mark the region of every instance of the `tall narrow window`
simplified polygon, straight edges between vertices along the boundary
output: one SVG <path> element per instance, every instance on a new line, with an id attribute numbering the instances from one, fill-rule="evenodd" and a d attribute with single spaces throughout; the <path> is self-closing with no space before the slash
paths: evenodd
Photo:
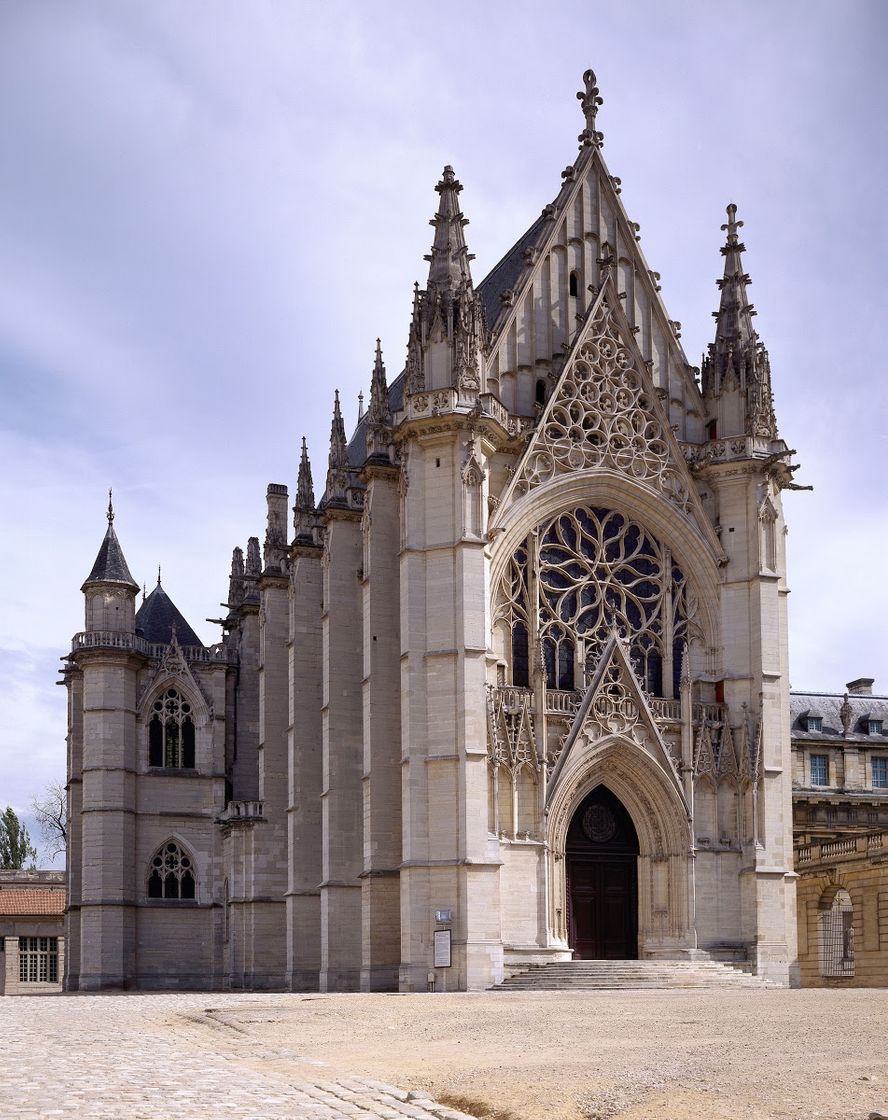
<path id="1" fill-rule="evenodd" d="M 578 277 L 576 271 L 572 271 L 569 275 L 569 296 L 576 298 L 578 295 Z"/>
<path id="2" fill-rule="evenodd" d="M 879 756 L 871 758 L 872 776 L 872 786 L 879 789 L 888 788 L 888 758 Z"/>
<path id="3" fill-rule="evenodd" d="M 829 786 L 828 755 L 816 754 L 810 755 L 810 780 L 812 786 Z"/>
<path id="4" fill-rule="evenodd" d="M 193 900 L 195 896 L 195 880 L 192 860 L 175 841 L 168 841 L 157 851 L 152 859 L 147 885 L 148 898 L 156 899 L 183 900 Z"/>
<path id="5" fill-rule="evenodd" d="M 149 725 L 149 765 L 153 767 L 194 769 L 195 765 L 195 731 L 191 706 L 175 688 L 169 688 L 154 702 L 152 715 Z"/>
<path id="6" fill-rule="evenodd" d="M 535 393 L 535 400 L 537 405 L 542 406 L 545 404 L 546 394 L 546 382 L 543 378 L 536 380 Z"/>

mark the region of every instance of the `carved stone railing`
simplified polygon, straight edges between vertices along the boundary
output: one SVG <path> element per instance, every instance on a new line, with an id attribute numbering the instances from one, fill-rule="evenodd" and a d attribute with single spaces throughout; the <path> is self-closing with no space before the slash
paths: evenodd
<path id="1" fill-rule="evenodd" d="M 556 714 L 573 715 L 578 708 L 582 698 L 580 693 L 575 691 L 546 690 L 546 709 L 548 714 Z"/>
<path id="2" fill-rule="evenodd" d="M 263 808 L 263 802 L 258 800 L 230 801 L 226 807 L 217 819 L 220 824 L 230 824 L 245 823 L 257 820 L 264 819 Z"/>
<path id="3" fill-rule="evenodd" d="M 682 443 L 681 448 L 686 461 L 693 466 L 701 466 L 711 463 L 725 462 L 737 459 L 748 459 L 756 457 L 767 457 L 772 451 L 772 441 L 766 437 L 737 435 L 738 436 L 721 439 L 711 440 L 702 444 Z"/>
<path id="4" fill-rule="evenodd" d="M 419 391 L 408 395 L 404 401 L 407 420 L 431 417 L 456 411 L 459 399 L 458 391 L 454 388 L 441 388 L 437 389 Z"/>
<path id="5" fill-rule="evenodd" d="M 888 848 L 888 833 L 879 833 L 863 834 L 845 837 L 836 840 L 799 846 L 795 850 L 795 862 L 797 866 L 825 861 L 832 863 L 841 860 L 870 855 L 880 854 L 883 849 Z"/>
<path id="6" fill-rule="evenodd" d="M 112 649 L 132 651 L 154 659 L 161 659 L 169 648 L 168 644 L 148 642 L 140 636 L 130 632 L 110 631 L 90 631 L 77 633 L 72 640 L 72 653 L 89 649 Z M 197 646 L 180 646 L 185 660 L 195 662 L 217 662 L 226 663 L 236 661 L 237 656 L 235 651 L 220 643 L 209 647 Z"/>

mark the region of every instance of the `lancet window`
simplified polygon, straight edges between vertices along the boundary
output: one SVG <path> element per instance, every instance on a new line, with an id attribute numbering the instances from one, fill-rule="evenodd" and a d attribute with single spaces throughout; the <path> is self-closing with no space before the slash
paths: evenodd
<path id="1" fill-rule="evenodd" d="M 152 859 L 147 885 L 148 898 L 174 900 L 193 900 L 195 896 L 195 883 L 193 863 L 189 855 L 174 841 L 168 841 L 159 848 Z"/>
<path id="2" fill-rule="evenodd" d="M 156 767 L 193 769 L 195 765 L 195 731 L 191 704 L 174 688 L 168 688 L 155 700 L 149 725 L 149 766 Z"/>
<path id="3" fill-rule="evenodd" d="M 513 556 L 502 583 L 495 619 L 509 623 L 512 685 L 529 685 L 530 650 L 538 647 L 548 689 L 580 690 L 595 666 L 612 629 L 628 640 L 633 665 L 642 685 L 652 696 L 677 696 L 681 662 L 695 611 L 695 601 L 684 573 L 673 560 L 669 549 L 639 524 L 617 511 L 594 507 L 580 507 L 561 514 L 529 536 Z"/>

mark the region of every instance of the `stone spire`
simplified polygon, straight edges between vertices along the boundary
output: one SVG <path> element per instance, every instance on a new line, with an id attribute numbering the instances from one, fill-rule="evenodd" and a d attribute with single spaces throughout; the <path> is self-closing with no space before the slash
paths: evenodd
<path id="1" fill-rule="evenodd" d="M 340 407 L 339 392 L 335 390 L 334 407 L 331 428 L 330 446 L 326 487 L 326 502 L 336 504 L 345 502 L 347 498 L 348 478 L 348 461 L 347 444 L 343 420 Z"/>
<path id="2" fill-rule="evenodd" d="M 435 230 L 431 252 L 424 258 L 430 263 L 426 290 L 415 289 L 413 313 L 408 346 L 407 392 L 454 386 L 464 392 L 478 391 L 480 385 L 479 354 L 484 342 L 485 330 L 482 303 L 474 291 L 470 266 L 473 255 L 468 252 L 463 231 L 468 222 L 459 208 L 459 195 L 463 187 L 456 178 L 451 166 L 447 165 L 435 189 L 440 196 L 437 211 L 430 223 Z"/>
<path id="3" fill-rule="evenodd" d="M 294 519 L 295 543 L 315 543 L 315 530 L 318 525 L 311 466 L 305 437 L 302 437 L 301 452 L 295 501 L 293 508 Z"/>
<path id="4" fill-rule="evenodd" d="M 729 406 L 720 410 L 718 436 L 746 434 L 771 439 L 777 438 L 776 420 L 774 416 L 768 355 L 751 322 L 756 310 L 748 301 L 746 288 L 752 282 L 743 269 L 741 254 L 746 250 L 738 235 L 743 222 L 736 219 L 737 206 L 732 203 L 727 206 L 728 221 L 720 227 L 728 235 L 721 252 L 725 259 L 723 276 L 717 283 L 721 293 L 719 309 L 713 313 L 716 320 L 715 341 L 709 347 L 702 364 L 702 385 L 704 396 L 712 402 L 724 401 Z M 737 394 L 737 409 L 732 409 L 725 398 Z"/>
<path id="5" fill-rule="evenodd" d="M 239 547 L 234 547 L 232 554 L 229 585 L 228 602 L 229 609 L 234 609 L 242 603 L 245 595 L 244 578 L 244 557 L 243 550 Z"/>
<path id="6" fill-rule="evenodd" d="M 123 585 L 131 589 L 134 595 L 138 593 L 139 587 L 132 577 L 113 526 L 114 514 L 111 491 L 109 488 L 108 497 L 107 520 L 108 524 L 104 538 L 90 573 L 80 590 L 85 590 L 89 585 L 97 583 L 111 583 Z"/>
<path id="7" fill-rule="evenodd" d="M 383 362 L 380 339 L 377 339 L 374 366 L 372 375 L 370 403 L 366 418 L 367 426 L 367 458 L 382 458 L 391 461 L 393 449 L 391 434 L 392 415 L 388 399 L 388 391 L 385 367 Z"/>

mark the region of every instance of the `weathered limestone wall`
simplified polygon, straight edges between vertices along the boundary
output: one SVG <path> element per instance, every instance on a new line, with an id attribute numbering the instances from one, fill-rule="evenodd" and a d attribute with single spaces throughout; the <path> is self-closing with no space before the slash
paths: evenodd
<path id="1" fill-rule="evenodd" d="M 320 965 L 320 885 L 322 878 L 322 832 L 321 809 L 322 773 L 322 720 L 323 684 L 321 619 L 323 592 L 322 552 L 320 547 L 295 544 L 291 550 L 291 573 L 289 599 L 289 698 L 288 840 L 289 870 L 287 901 L 287 986 L 294 991 L 317 990 Z"/>
<path id="2" fill-rule="evenodd" d="M 361 990 L 397 990 L 400 955 L 401 772 L 399 585 L 398 553 L 400 542 L 398 475 L 394 467 L 372 466 L 364 469 L 367 485 L 363 523 L 362 604 L 363 616 L 363 798 L 362 945 Z"/>
<path id="3" fill-rule="evenodd" d="M 362 803 L 363 745 L 362 738 L 362 681 L 363 673 L 360 568 L 363 559 L 359 514 L 334 507 L 326 512 L 323 636 L 323 768 L 322 813 L 323 860 L 321 890 L 321 961 L 319 986 L 322 991 L 356 990 L 360 984 L 361 960 L 361 872 L 363 868 Z"/>

